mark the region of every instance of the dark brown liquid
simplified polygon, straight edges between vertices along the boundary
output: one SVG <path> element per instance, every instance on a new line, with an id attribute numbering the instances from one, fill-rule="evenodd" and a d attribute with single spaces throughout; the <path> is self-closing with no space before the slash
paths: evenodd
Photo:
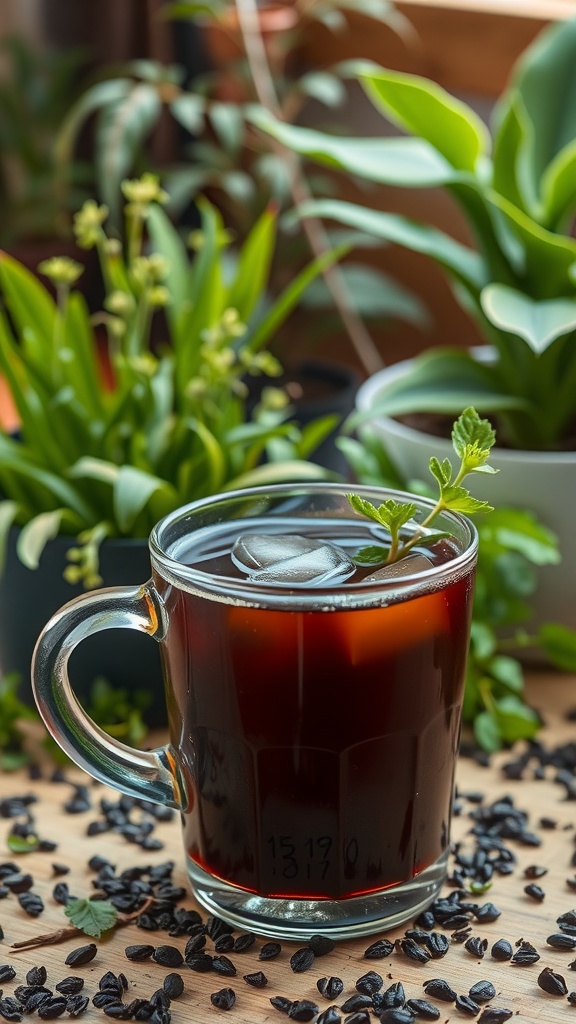
<path id="1" fill-rule="evenodd" d="M 170 615 L 170 631 L 164 648 L 172 742 L 180 751 L 190 803 L 185 818 L 185 842 L 191 858 L 208 872 L 232 884 L 263 895 L 308 898 L 343 898 L 384 888 L 408 880 L 436 861 L 447 847 L 455 760 L 457 750 L 472 588 L 471 573 L 443 589 L 383 608 L 328 612 L 275 610 L 234 606 L 181 591 L 157 579 Z"/>

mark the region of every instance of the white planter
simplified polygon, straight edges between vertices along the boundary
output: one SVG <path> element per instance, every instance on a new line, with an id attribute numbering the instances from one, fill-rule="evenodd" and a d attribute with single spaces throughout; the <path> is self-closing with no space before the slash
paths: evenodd
<path id="1" fill-rule="evenodd" d="M 561 560 L 560 565 L 543 567 L 538 570 L 538 588 L 532 603 L 536 622 L 558 622 L 576 629 L 576 451 L 554 452 L 520 451 L 494 448 L 490 462 L 500 472 L 494 476 L 470 477 L 466 483 L 472 492 L 496 506 L 512 506 L 531 511 L 559 537 Z M 405 479 L 429 479 L 428 461 L 431 456 L 455 458 L 451 442 L 406 426 L 387 416 L 380 416 L 370 421 L 370 427 L 381 439 L 387 451 Z M 409 360 L 390 366 L 372 376 L 358 389 L 356 405 L 359 411 L 366 412 L 374 405 L 377 397 L 412 364 Z"/>

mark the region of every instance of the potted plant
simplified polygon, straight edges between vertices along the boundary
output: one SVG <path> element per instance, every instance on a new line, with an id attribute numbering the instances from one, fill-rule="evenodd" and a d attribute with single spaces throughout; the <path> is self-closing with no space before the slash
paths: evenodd
<path id="1" fill-rule="evenodd" d="M 260 374 L 273 379 L 282 369 L 265 347 L 314 277 L 345 251 L 341 248 L 308 265 L 273 302 L 262 308 L 276 240 L 277 211 L 266 209 L 234 257 L 218 211 L 206 201 L 200 203 L 202 228 L 191 235 L 192 257 L 161 207 L 166 198 L 155 175 L 124 183 L 126 230 L 124 242 L 105 232 L 106 208 L 88 200 L 74 220 L 78 245 L 98 251 L 106 294 L 103 313 L 91 318 L 83 294 L 73 286 L 82 268 L 69 258 L 52 257 L 39 268 L 56 290 L 56 297 L 27 269 L 6 253 L 0 253 L 0 370 L 8 384 L 21 423 L 18 437 L 0 431 L 0 531 L 6 562 L 0 585 L 0 647 L 3 671 L 17 670 L 27 678 L 32 648 L 41 626 L 60 605 L 85 587 L 135 582 L 148 574 L 146 538 L 153 523 L 171 509 L 209 493 L 268 481 L 319 478 L 327 472 L 307 459 L 335 423 L 332 415 L 299 428 L 291 417 L 286 395 L 278 388 L 263 389 L 257 406 L 249 411 L 247 378 Z M 127 649 L 120 685 L 144 688 L 153 653 L 145 643 L 141 660 Z M 105 643 L 87 653 L 84 668 L 91 678 L 106 674 Z M 163 706 L 158 692 L 154 713 Z"/>
<path id="2" fill-rule="evenodd" d="M 487 494 L 495 504 L 511 503 L 533 509 L 559 536 L 564 566 L 546 570 L 539 588 L 540 603 L 548 616 L 575 625 L 576 586 L 572 569 L 576 546 L 570 511 L 576 496 L 576 240 L 570 234 L 576 202 L 576 120 L 566 99 L 576 68 L 576 20 L 549 26 L 520 58 L 494 111 L 491 133 L 472 109 L 426 78 L 395 72 L 364 63 L 351 69 L 379 110 L 412 137 L 345 139 L 283 124 L 258 110 L 253 119 L 259 126 L 299 152 L 377 182 L 410 187 L 441 187 L 449 191 L 468 219 L 475 246 L 464 245 L 435 228 L 395 215 L 332 200 L 304 204 L 298 214 L 324 217 L 428 255 L 445 270 L 461 303 L 480 326 L 488 346 L 477 350 L 431 349 L 407 364 L 386 369 L 363 387 L 357 400 L 362 416 L 371 418 L 405 475 L 421 477 L 430 449 L 430 431 L 443 432 L 442 418 L 472 403 L 497 425 L 499 444 L 492 463 L 507 470 L 491 481 Z"/>

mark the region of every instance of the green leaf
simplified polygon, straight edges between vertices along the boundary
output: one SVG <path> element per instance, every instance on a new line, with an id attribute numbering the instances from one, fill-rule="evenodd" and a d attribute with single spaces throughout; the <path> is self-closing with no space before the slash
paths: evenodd
<path id="1" fill-rule="evenodd" d="M 557 564 L 560 560 L 557 537 L 550 529 L 537 520 L 532 513 L 517 508 L 505 507 L 498 507 L 491 514 L 488 520 L 482 527 L 482 537 L 483 547 L 495 541 L 501 548 L 519 553 L 530 562 L 536 565 Z"/>
<path id="2" fill-rule="evenodd" d="M 44 345 L 44 359 L 47 351 L 51 351 L 56 319 L 56 306 L 48 291 L 33 273 L 15 259 L 4 252 L 0 252 L 0 281 L 4 298 L 19 336 L 23 336 L 29 345 L 33 340 L 36 346 Z M 34 338 L 29 338 L 32 331 Z"/>
<path id="3" fill-rule="evenodd" d="M 498 682 L 517 694 L 522 693 L 524 686 L 524 678 L 521 664 L 515 659 L 511 657 L 502 655 L 494 655 L 485 664 L 486 671 Z"/>
<path id="4" fill-rule="evenodd" d="M 7 546 L 9 533 L 18 513 L 18 503 L 9 499 L 0 501 L 0 576 L 2 573 L 5 565 Z"/>
<path id="5" fill-rule="evenodd" d="M 497 125 L 494 136 L 492 186 L 494 190 L 531 216 L 535 216 L 539 209 L 539 197 L 536 184 L 530 175 L 530 181 L 526 180 L 524 157 L 531 132 L 531 126 L 521 97 L 517 90 L 510 90 L 497 106 L 495 118 Z"/>
<path id="6" fill-rule="evenodd" d="M 483 289 L 480 299 L 483 310 L 488 319 L 498 328 L 523 338 L 538 356 L 543 352 L 558 338 L 576 329 L 576 300 L 567 298 L 543 299 L 538 300 L 502 284 L 491 284 Z"/>
<path id="7" fill-rule="evenodd" d="M 230 285 L 227 297 L 227 304 L 238 311 L 241 321 L 247 324 L 262 296 L 266 291 L 277 232 L 277 213 L 272 209 L 267 209 L 257 220 L 241 248 L 233 280 Z"/>
<path id="8" fill-rule="evenodd" d="M 558 153 L 545 170 L 541 180 L 541 193 L 544 210 L 544 225 L 551 230 L 569 229 L 568 222 L 576 205 L 576 140 L 573 140 Z"/>
<path id="9" fill-rule="evenodd" d="M 115 517 L 119 528 L 122 532 L 129 533 L 137 517 L 155 493 L 160 492 L 164 495 L 169 505 L 176 507 L 178 503 L 178 496 L 174 488 L 165 480 L 130 465 L 123 465 L 119 469 L 114 485 L 113 501 Z"/>
<path id="10" fill-rule="evenodd" d="M 402 526 L 412 519 L 417 509 L 417 504 L 410 502 L 399 502 L 394 499 L 388 499 L 376 507 L 369 501 L 356 494 L 351 493 L 347 495 L 349 503 L 356 512 L 372 520 L 388 529 L 392 534 L 396 534 Z"/>
<path id="11" fill-rule="evenodd" d="M 503 738 L 500 730 L 499 723 L 495 716 L 486 710 L 479 713 L 474 720 L 473 727 L 474 737 L 481 748 L 490 753 L 493 753 L 501 748 Z"/>
<path id="12" fill-rule="evenodd" d="M 576 631 L 559 624 L 547 623 L 540 626 L 538 633 L 538 640 L 545 654 L 556 667 L 566 672 L 576 672 Z"/>
<path id="13" fill-rule="evenodd" d="M 480 158 L 490 151 L 490 137 L 485 125 L 474 111 L 464 103 L 456 99 L 434 82 L 420 76 L 382 69 L 375 71 L 363 71 L 360 61 L 358 77 L 368 95 L 377 108 L 384 112 L 393 123 L 430 143 L 457 171 L 474 171 Z"/>
<path id="14" fill-rule="evenodd" d="M 180 236 L 160 206 L 151 203 L 148 208 L 146 221 L 151 240 L 153 252 L 161 254 L 169 263 L 169 271 L 164 283 L 170 291 L 171 301 L 167 307 L 167 315 L 173 323 L 180 314 L 182 309 L 189 300 L 189 269 L 187 252 Z"/>
<path id="15" fill-rule="evenodd" d="M 441 488 L 445 487 L 451 480 L 453 469 L 449 459 L 445 458 L 441 464 L 436 457 L 432 456 L 429 461 L 429 467 L 430 471 L 437 481 Z"/>
<path id="16" fill-rule="evenodd" d="M 326 71 L 310 71 L 298 79 L 297 88 L 306 95 L 329 107 L 336 107 L 342 103 L 346 94 L 342 81 L 333 74 Z"/>
<path id="17" fill-rule="evenodd" d="M 536 734 L 540 727 L 540 720 L 537 714 L 517 697 L 511 695 L 502 698 L 495 702 L 494 711 L 503 740 L 507 743 L 513 743 L 520 739 L 530 739 Z"/>
<path id="18" fill-rule="evenodd" d="M 389 549 L 379 545 L 368 545 L 357 551 L 354 556 L 354 562 L 362 566 L 370 566 L 383 564 L 387 560 Z"/>
<path id="19" fill-rule="evenodd" d="M 287 482 L 318 481 L 334 479 L 334 474 L 325 468 L 310 462 L 294 460 L 295 461 L 286 460 L 282 462 L 262 464 L 247 472 L 242 473 L 226 483 L 222 489 L 226 491 L 241 488 Z"/>
<path id="20" fill-rule="evenodd" d="M 462 472 L 466 473 L 482 471 L 487 472 L 496 472 L 492 467 L 486 466 L 491 450 L 495 443 L 496 435 L 491 423 L 487 420 L 480 418 L 474 407 L 468 407 L 461 414 L 453 425 L 451 436 L 454 449 L 462 462 Z"/>
<path id="21" fill-rule="evenodd" d="M 65 510 L 61 508 L 51 511 L 39 514 L 25 524 L 21 530 L 17 542 L 17 550 L 18 556 L 24 565 L 30 569 L 37 569 L 42 554 L 47 543 L 58 535 Z"/>
<path id="22" fill-rule="evenodd" d="M 40 841 L 37 835 L 29 835 L 25 837 L 15 834 L 9 833 L 6 840 L 8 848 L 12 853 L 19 854 L 25 854 L 33 852 L 39 848 Z"/>
<path id="23" fill-rule="evenodd" d="M 242 145 L 244 137 L 244 120 L 241 109 L 238 105 L 232 103 L 214 102 L 209 108 L 209 117 L 216 134 L 224 148 L 237 155 Z"/>
<path id="24" fill-rule="evenodd" d="M 64 908 L 64 912 L 72 924 L 88 935 L 99 938 L 101 934 L 116 925 L 118 915 L 114 906 L 107 900 L 78 898 L 69 900 Z"/>
<path id="25" fill-rule="evenodd" d="M 96 143 L 95 148 L 97 173 L 101 195 L 111 212 L 111 219 L 117 225 L 119 220 L 120 190 L 121 181 L 132 171 L 141 146 L 158 120 L 162 104 L 155 86 L 145 82 L 131 83 L 131 89 L 126 96 L 104 107 L 100 112 L 96 128 Z"/>
<path id="26" fill-rule="evenodd" d="M 479 512 L 487 512 L 493 509 L 487 502 L 473 498 L 465 488 L 457 486 L 450 485 L 444 489 L 442 496 L 443 503 L 445 507 L 454 511 L 466 514 L 473 514 Z"/>
<path id="27" fill-rule="evenodd" d="M 184 127 L 193 136 L 201 134 L 204 128 L 204 122 L 206 106 L 206 102 L 204 98 L 198 95 L 191 93 L 182 93 L 170 102 L 170 109 L 176 121 Z"/>

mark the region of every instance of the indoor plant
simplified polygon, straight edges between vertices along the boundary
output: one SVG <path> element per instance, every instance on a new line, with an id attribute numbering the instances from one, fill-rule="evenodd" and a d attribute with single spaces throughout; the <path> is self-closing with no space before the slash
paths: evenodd
<path id="1" fill-rule="evenodd" d="M 507 469 L 488 492 L 492 501 L 527 505 L 558 532 L 565 566 L 576 556 L 571 523 L 563 519 L 560 510 L 569 510 L 576 495 L 574 476 L 565 470 L 575 465 L 574 430 L 576 415 L 576 297 L 575 288 L 576 242 L 570 232 L 576 200 L 576 121 L 568 95 L 576 88 L 576 20 L 548 27 L 520 59 L 496 107 L 491 134 L 474 111 L 429 80 L 358 63 L 351 69 L 377 107 L 413 138 L 342 139 L 280 123 L 261 111 L 253 112 L 256 124 L 298 151 L 374 181 L 411 187 L 443 187 L 451 193 L 468 221 L 476 247 L 465 246 L 435 228 L 402 217 L 332 200 L 304 204 L 298 215 L 324 216 L 428 255 L 442 266 L 454 285 L 455 294 L 479 325 L 490 348 L 481 359 L 471 350 L 429 350 L 399 371 L 391 382 L 371 381 L 359 399 L 364 416 L 376 417 L 388 443 L 391 418 L 410 413 L 426 413 L 422 431 L 394 422 L 394 434 L 402 435 L 402 446 L 393 450 L 407 475 L 420 475 L 429 449 L 428 432 L 430 414 L 453 413 L 471 402 L 497 423 L 499 444 L 508 448 L 494 454 L 494 466 L 503 458 Z M 554 568 L 541 595 L 549 613 L 573 623 L 574 585 L 570 574 L 564 594 L 559 590 L 560 571 Z M 551 473 L 560 475 L 561 492 L 552 493 Z M 418 455 L 414 446 L 425 445 Z"/>
<path id="2" fill-rule="evenodd" d="M 56 299 L 34 275 L 6 253 L 0 254 L 0 287 L 5 308 L 0 314 L 0 370 L 8 381 L 21 423 L 19 436 L 0 433 L 0 514 L 2 549 L 9 537 L 7 566 L 1 581 L 2 666 L 27 673 L 29 662 L 15 664 L 12 648 L 18 631 L 25 631 L 29 651 L 43 622 L 77 587 L 132 582 L 148 572 L 146 538 L 153 523 L 169 510 L 195 498 L 227 488 L 274 480 L 320 477 L 326 472 L 305 459 L 334 425 L 333 416 L 311 423 L 302 432 L 291 419 L 285 395 L 277 388 L 264 389 L 258 406 L 248 410 L 246 378 L 255 373 L 274 377 L 282 369 L 264 346 L 298 301 L 309 281 L 344 250 L 335 250 L 307 267 L 273 303 L 262 309 L 275 240 L 278 213 L 269 209 L 263 212 L 234 260 L 218 212 L 207 202 L 201 203 L 202 228 L 191 237 L 197 253 L 193 259 L 161 208 L 165 195 L 154 175 L 124 183 L 126 232 L 124 244 L 105 233 L 106 208 L 88 200 L 74 221 L 79 246 L 98 250 L 106 293 L 104 313 L 91 319 L 83 295 L 73 287 L 81 268 L 71 259 L 54 257 L 39 267 L 56 288 Z M 39 600 L 39 574 L 31 569 L 48 567 L 47 606 Z M 120 579 L 119 549 L 130 559 L 125 578 Z M 92 675 L 103 674 L 100 665 L 92 664 Z M 109 570 L 100 573 L 99 559 Z"/>

